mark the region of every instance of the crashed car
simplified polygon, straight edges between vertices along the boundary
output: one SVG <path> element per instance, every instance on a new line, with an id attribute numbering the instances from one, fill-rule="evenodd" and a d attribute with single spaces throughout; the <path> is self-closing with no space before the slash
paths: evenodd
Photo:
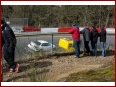
<path id="1" fill-rule="evenodd" d="M 29 50 L 38 51 L 45 51 L 45 52 L 53 50 L 52 49 L 52 44 L 44 40 L 38 40 L 34 42 L 31 41 L 29 45 L 28 43 L 28 48 Z M 53 49 L 57 46 L 53 45 Z"/>

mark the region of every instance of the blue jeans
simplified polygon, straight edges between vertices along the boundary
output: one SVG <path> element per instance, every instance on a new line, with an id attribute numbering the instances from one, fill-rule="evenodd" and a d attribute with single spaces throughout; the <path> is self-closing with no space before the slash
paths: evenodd
<path id="1" fill-rule="evenodd" d="M 106 56 L 106 42 L 100 42 L 101 47 L 102 51 L 102 56 Z"/>
<path id="2" fill-rule="evenodd" d="M 93 56 L 97 56 L 97 42 L 95 43 L 96 42 L 91 42 L 92 50 L 92 54 Z"/>
<path id="3" fill-rule="evenodd" d="M 76 56 L 77 57 L 79 57 L 80 53 L 80 48 L 79 43 L 80 45 L 80 40 L 74 40 L 74 45 Z"/>

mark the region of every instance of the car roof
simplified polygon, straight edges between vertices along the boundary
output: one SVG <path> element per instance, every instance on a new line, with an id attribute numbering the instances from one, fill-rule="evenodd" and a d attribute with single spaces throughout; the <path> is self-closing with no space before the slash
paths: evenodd
<path id="1" fill-rule="evenodd" d="M 43 43 L 49 43 L 47 41 L 43 40 L 37 40 L 38 42 Z"/>

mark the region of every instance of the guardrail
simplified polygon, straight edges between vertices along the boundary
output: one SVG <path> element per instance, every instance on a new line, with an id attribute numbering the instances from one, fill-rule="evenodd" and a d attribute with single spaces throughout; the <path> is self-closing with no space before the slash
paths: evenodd
<path id="1" fill-rule="evenodd" d="M 30 29 L 26 28 L 28 29 L 17 30 L 17 32 L 15 28 L 14 32 L 18 34 L 19 33 L 20 34 L 21 33 L 25 33 L 30 32 L 31 33 L 35 32 L 48 33 L 66 33 L 73 27 L 69 27 L 57 28 L 36 28 L 38 29 L 30 27 L 28 28 Z M 105 30 L 106 30 L 108 34 L 115 34 L 115 28 L 105 28 Z M 80 31 L 85 27 L 80 27 L 80 29 L 79 27 Z M 95 28 L 99 31 L 97 32 L 100 32 L 100 28 Z M 90 32 L 92 29 L 93 28 L 90 28 Z"/>

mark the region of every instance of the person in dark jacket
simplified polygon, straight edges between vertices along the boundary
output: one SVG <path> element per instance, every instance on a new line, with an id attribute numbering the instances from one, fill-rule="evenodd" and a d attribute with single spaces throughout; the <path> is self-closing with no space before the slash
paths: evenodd
<path id="1" fill-rule="evenodd" d="M 80 45 L 80 38 L 79 27 L 75 24 L 74 24 L 72 29 L 68 31 L 70 32 L 67 33 L 72 34 L 73 42 L 74 40 L 74 45 L 76 56 L 74 57 L 79 58 L 80 58 L 80 48 L 79 43 Z"/>
<path id="2" fill-rule="evenodd" d="M 90 34 L 91 38 L 90 36 L 91 41 L 92 51 L 92 56 L 97 56 L 97 45 L 98 35 L 99 35 L 97 30 L 96 29 L 94 25 L 93 28 L 91 32 L 91 36 Z"/>
<path id="3" fill-rule="evenodd" d="M 3 20 L 1 20 L 2 34 L 2 43 L 3 51 L 3 55 L 6 61 L 9 65 L 9 68 L 10 72 L 14 72 L 14 71 L 18 72 L 19 66 L 19 64 L 15 62 L 14 63 L 15 56 L 14 58 L 15 54 L 16 40 L 16 38 L 14 34 L 14 33 L 9 25 Z"/>
<path id="4" fill-rule="evenodd" d="M 101 30 L 99 34 L 100 38 L 100 43 L 102 51 L 102 56 L 105 57 L 106 55 L 106 33 L 108 32 L 105 31 L 103 26 L 102 25 Z"/>
<path id="5" fill-rule="evenodd" d="M 90 39 L 90 30 L 88 26 L 86 25 L 84 29 L 80 31 L 80 34 L 83 34 L 84 44 L 84 46 L 86 50 L 86 54 L 89 55 L 90 55 L 90 53 L 89 43 Z"/>

